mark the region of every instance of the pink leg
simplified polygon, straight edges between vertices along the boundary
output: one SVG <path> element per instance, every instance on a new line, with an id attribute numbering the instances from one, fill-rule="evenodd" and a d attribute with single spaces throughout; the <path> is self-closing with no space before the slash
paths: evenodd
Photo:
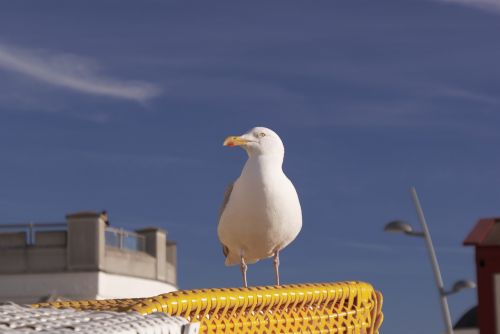
<path id="1" fill-rule="evenodd" d="M 240 267 L 242 275 L 243 280 L 243 284 L 246 289 L 248 287 L 247 282 L 247 275 L 246 277 L 247 271 L 247 265 L 243 256 L 241 256 L 241 263 Z"/>
<path id="2" fill-rule="evenodd" d="M 276 251 L 273 262 L 274 266 L 275 274 L 275 279 L 276 285 L 280 286 L 279 268 L 280 261 L 279 260 L 279 251 Z"/>

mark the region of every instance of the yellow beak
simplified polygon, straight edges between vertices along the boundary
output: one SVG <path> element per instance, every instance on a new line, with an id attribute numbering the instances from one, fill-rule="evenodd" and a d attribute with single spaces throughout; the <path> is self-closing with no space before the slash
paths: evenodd
<path id="1" fill-rule="evenodd" d="M 244 145 L 248 143 L 248 140 L 238 136 L 230 136 L 226 138 L 223 143 L 223 146 L 228 146 L 230 147 L 235 146 L 239 146 Z"/>

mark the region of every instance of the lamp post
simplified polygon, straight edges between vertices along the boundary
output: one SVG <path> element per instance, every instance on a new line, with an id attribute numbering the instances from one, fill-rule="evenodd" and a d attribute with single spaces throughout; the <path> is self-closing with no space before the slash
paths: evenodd
<path id="1" fill-rule="evenodd" d="M 392 221 L 385 226 L 384 231 L 389 232 L 397 232 L 416 237 L 421 237 L 425 239 L 426 244 L 434 275 L 440 300 L 443 317 L 447 334 L 453 334 L 453 330 L 451 318 L 447 300 L 447 296 L 467 288 L 475 288 L 475 283 L 470 281 L 457 281 L 449 291 L 445 290 L 439 266 L 430 234 L 422 208 L 415 188 L 413 187 L 410 189 L 412 197 L 422 229 L 422 232 L 414 231 L 411 225 L 403 221 Z"/>

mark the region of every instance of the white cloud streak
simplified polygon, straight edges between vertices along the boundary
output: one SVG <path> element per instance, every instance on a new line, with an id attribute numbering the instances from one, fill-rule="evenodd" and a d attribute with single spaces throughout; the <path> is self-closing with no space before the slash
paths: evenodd
<path id="1" fill-rule="evenodd" d="M 57 55 L 41 52 L 15 48 L 0 44 L 0 69 L 6 70 L 32 78 L 45 83 L 83 93 L 121 99 L 132 100 L 142 102 L 157 96 L 161 93 L 160 88 L 153 84 L 139 81 L 127 81 L 114 79 L 101 76 L 96 73 L 96 68 L 90 60 L 69 54 L 61 54 Z"/>
<path id="2" fill-rule="evenodd" d="M 442 2 L 459 4 L 467 6 L 474 7 L 493 12 L 500 13 L 500 0 L 441 0 Z"/>

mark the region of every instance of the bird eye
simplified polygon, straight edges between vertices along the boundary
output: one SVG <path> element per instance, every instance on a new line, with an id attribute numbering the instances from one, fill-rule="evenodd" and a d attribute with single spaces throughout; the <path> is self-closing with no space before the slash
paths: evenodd
<path id="1" fill-rule="evenodd" d="M 266 136 L 266 134 L 262 132 L 261 133 L 260 132 L 258 136 L 261 137 L 261 138 Z"/>

